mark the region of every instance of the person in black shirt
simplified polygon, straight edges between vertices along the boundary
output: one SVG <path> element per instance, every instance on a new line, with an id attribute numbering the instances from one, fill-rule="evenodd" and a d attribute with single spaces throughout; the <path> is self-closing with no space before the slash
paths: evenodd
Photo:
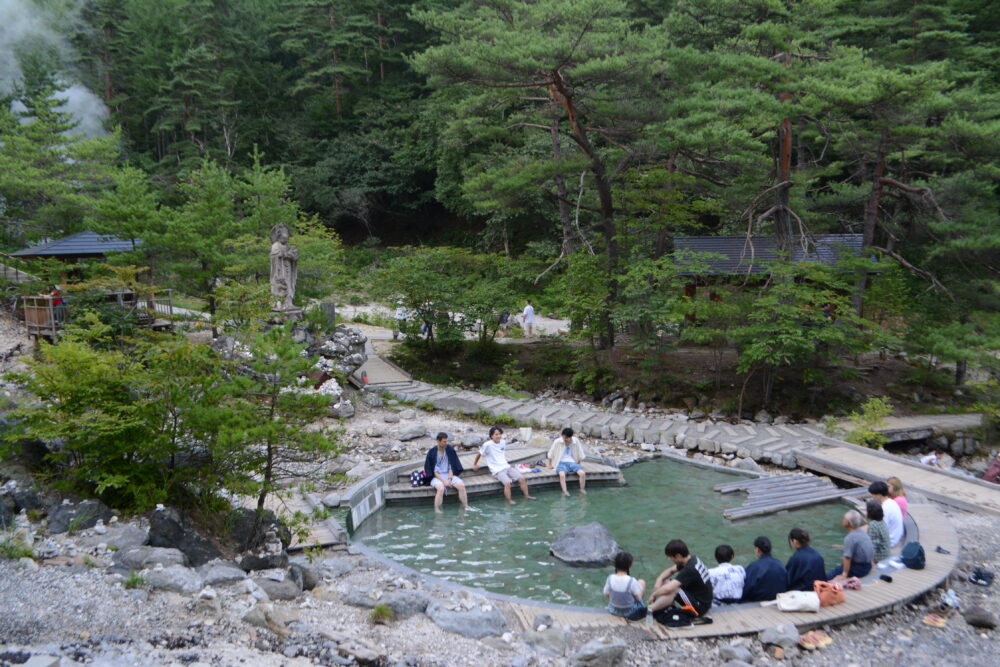
<path id="1" fill-rule="evenodd" d="M 825 563 L 822 556 L 813 548 L 809 546 L 810 536 L 808 532 L 800 528 L 793 528 L 790 532 L 788 538 L 790 544 L 795 551 L 786 564 L 788 590 L 809 591 L 814 590 L 814 581 L 826 579 Z"/>
<path id="2" fill-rule="evenodd" d="M 657 577 L 648 606 L 650 612 L 659 611 L 675 604 L 682 609 L 687 609 L 695 616 L 703 616 L 712 607 L 713 589 L 707 568 L 699 558 L 690 554 L 686 543 L 678 539 L 673 539 L 665 546 L 664 553 L 675 564 L 666 569 Z"/>
<path id="3" fill-rule="evenodd" d="M 742 598 L 744 602 L 775 600 L 777 594 L 787 591 L 788 577 L 785 568 L 779 561 L 771 556 L 772 545 L 768 537 L 760 536 L 754 540 L 754 546 L 758 559 L 746 567 L 747 574 Z"/>

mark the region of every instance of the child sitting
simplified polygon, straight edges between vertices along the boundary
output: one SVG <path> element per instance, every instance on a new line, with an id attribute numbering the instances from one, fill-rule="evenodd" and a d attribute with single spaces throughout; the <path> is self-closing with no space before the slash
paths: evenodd
<path id="1" fill-rule="evenodd" d="M 713 586 L 713 596 L 716 604 L 731 604 L 741 602 L 746 576 L 746 570 L 741 566 L 731 564 L 734 554 L 734 550 L 730 545 L 724 544 L 717 547 L 714 554 L 718 565 L 708 570 L 709 576 Z"/>
<path id="2" fill-rule="evenodd" d="M 633 561 L 632 554 L 621 550 L 615 557 L 615 573 L 608 576 L 603 591 L 604 596 L 609 599 L 607 610 L 614 615 L 624 617 L 629 620 L 640 620 L 646 617 L 647 609 L 643 601 L 645 586 L 644 580 L 637 580 L 629 574 Z"/>
<path id="3" fill-rule="evenodd" d="M 868 524 L 867 528 L 868 534 L 874 548 L 873 562 L 876 563 L 888 560 L 891 556 L 889 534 L 887 525 L 884 519 L 884 513 L 881 505 L 878 501 L 872 500 L 868 500 L 866 505 Z"/>

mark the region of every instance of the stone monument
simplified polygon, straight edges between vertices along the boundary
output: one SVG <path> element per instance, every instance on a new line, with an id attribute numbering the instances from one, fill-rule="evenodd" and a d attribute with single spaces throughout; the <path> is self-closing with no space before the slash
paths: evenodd
<path id="1" fill-rule="evenodd" d="M 269 255 L 270 259 L 270 287 L 271 293 L 275 298 L 274 310 L 282 312 L 295 310 L 293 303 L 296 288 L 297 274 L 298 250 L 295 246 L 289 245 L 290 231 L 287 225 L 279 224 L 273 227 L 270 232 L 270 239 L 272 243 Z"/>

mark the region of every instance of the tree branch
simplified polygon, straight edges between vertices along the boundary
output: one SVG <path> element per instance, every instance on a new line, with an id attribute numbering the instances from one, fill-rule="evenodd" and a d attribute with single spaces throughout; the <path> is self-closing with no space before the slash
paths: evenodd
<path id="1" fill-rule="evenodd" d="M 874 246 L 870 246 L 871 249 L 878 251 L 895 260 L 902 266 L 915 275 L 927 278 L 936 287 L 941 290 L 955 303 L 956 299 L 949 289 L 946 287 L 930 272 L 915 266 L 895 252 L 884 248 Z"/>
<path id="2" fill-rule="evenodd" d="M 912 194 L 918 194 L 932 205 L 942 220 L 947 221 L 950 220 L 945 214 L 936 200 L 931 189 L 925 186 L 913 186 L 902 183 L 894 179 L 886 177 L 881 177 L 880 182 L 885 185 L 891 186 Z"/>
<path id="3" fill-rule="evenodd" d="M 534 279 L 534 284 L 538 285 L 541 279 L 548 273 L 552 270 L 560 263 L 563 258 L 565 254 L 565 249 L 563 249 L 560 254 L 552 264 L 548 267 Z"/>

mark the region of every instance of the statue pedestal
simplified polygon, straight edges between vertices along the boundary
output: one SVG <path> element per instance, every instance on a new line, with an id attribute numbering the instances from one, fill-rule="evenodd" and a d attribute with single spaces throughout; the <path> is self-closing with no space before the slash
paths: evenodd
<path id="1" fill-rule="evenodd" d="M 271 312 L 270 322 L 281 324 L 291 321 L 303 321 L 303 310 L 300 308 L 291 308 L 279 310 L 274 308 Z"/>

